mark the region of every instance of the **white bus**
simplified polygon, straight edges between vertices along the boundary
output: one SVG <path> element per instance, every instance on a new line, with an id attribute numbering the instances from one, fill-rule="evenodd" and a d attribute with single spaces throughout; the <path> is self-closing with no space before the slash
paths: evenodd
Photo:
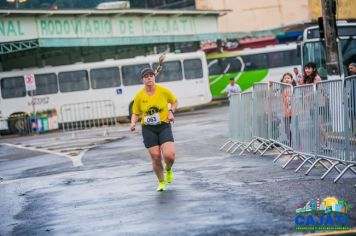
<path id="1" fill-rule="evenodd" d="M 304 32 L 302 46 L 302 64 L 304 65 L 309 62 L 313 62 L 317 65 L 319 74 L 323 79 L 327 79 L 326 61 L 326 57 L 325 40 L 320 39 L 319 26 L 313 26 L 305 29 Z M 356 62 L 356 22 L 337 22 L 337 33 L 338 31 L 337 45 L 339 53 L 339 61 L 341 72 L 342 79 L 343 78 L 349 75 L 347 68 L 351 62 Z"/>
<path id="2" fill-rule="evenodd" d="M 225 96 L 225 89 L 229 82 L 229 78 L 234 77 L 236 84 L 238 84 L 243 91 L 252 88 L 253 84 L 257 82 L 280 81 L 284 73 L 289 72 L 293 74 L 293 68 L 297 67 L 301 73 L 300 47 L 295 43 L 285 44 L 269 46 L 262 48 L 250 49 L 246 49 L 238 51 L 230 51 L 218 53 L 212 53 L 207 55 L 210 80 L 210 86 L 213 97 L 220 97 Z"/>
<path id="3" fill-rule="evenodd" d="M 65 118 L 62 114 L 62 108 L 67 107 L 71 104 L 81 104 L 99 101 L 109 101 L 114 107 L 114 113 L 109 116 L 120 117 L 129 116 L 134 96 L 143 86 L 140 76 L 141 70 L 146 67 L 157 68 L 159 55 L 149 56 L 118 60 L 106 60 L 101 62 L 85 63 L 53 67 L 35 68 L 0 73 L 0 105 L 1 127 L 13 133 L 19 132 L 18 125 L 11 123 L 16 121 L 9 118 L 19 115 L 25 115 L 31 113 L 35 103 L 35 110 L 55 109 L 57 111 L 59 124 L 79 118 Z M 209 103 L 212 97 L 209 87 L 208 71 L 205 54 L 200 51 L 189 53 L 175 54 L 167 53 L 162 70 L 155 80 L 172 90 L 176 95 L 179 101 L 180 107 L 194 106 Z M 26 90 L 24 78 L 28 75 L 34 75 L 36 90 L 32 94 Z M 107 114 L 101 113 L 99 108 L 88 118 L 83 112 L 80 119 L 95 119 L 106 118 Z M 71 107 L 75 109 L 76 105 Z"/>

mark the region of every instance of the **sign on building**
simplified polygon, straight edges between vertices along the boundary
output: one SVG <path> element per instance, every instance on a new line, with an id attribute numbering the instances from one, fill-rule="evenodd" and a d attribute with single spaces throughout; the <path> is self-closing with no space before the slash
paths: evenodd
<path id="1" fill-rule="evenodd" d="M 25 83 L 26 89 L 26 91 L 31 91 L 36 90 L 36 86 L 35 81 L 34 74 L 28 74 L 24 76 Z"/>

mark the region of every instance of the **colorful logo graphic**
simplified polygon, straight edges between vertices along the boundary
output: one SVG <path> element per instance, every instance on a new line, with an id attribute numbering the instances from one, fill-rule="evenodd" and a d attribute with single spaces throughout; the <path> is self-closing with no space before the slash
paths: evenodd
<path id="1" fill-rule="evenodd" d="M 338 199 L 334 197 L 327 197 L 322 200 L 318 198 L 308 201 L 297 207 L 296 211 L 295 224 L 295 229 L 298 230 L 345 230 L 350 229 L 347 212 L 351 209 L 351 206 L 342 199 Z"/>

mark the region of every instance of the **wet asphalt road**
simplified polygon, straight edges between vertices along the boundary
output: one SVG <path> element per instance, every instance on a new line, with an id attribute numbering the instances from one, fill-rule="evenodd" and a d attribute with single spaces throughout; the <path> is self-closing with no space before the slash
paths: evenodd
<path id="1" fill-rule="evenodd" d="M 223 106 L 179 114 L 173 128 L 176 141 L 177 156 L 175 166 L 175 181 L 167 186 L 167 191 L 160 193 L 155 191 L 156 181 L 147 152 L 144 147 L 139 133 L 130 134 L 124 126 L 109 131 L 110 136 L 101 136 L 102 130 L 93 130 L 77 133 L 75 135 L 58 133 L 29 137 L 0 138 L 0 177 L 4 179 L 0 183 L 0 235 L 157 235 L 163 233 L 167 235 L 286 235 L 301 234 L 294 231 L 295 206 L 313 198 L 331 196 L 345 199 L 347 203 L 356 206 L 355 175 L 348 174 L 336 184 L 332 182 L 335 174 L 324 180 L 320 180 L 322 168 L 314 169 L 306 178 L 304 174 L 306 168 L 298 174 L 293 171 L 301 163 L 297 161 L 285 169 L 281 169 L 285 159 L 273 164 L 273 156 L 261 157 L 249 154 L 241 156 L 228 154 L 217 150 L 227 139 L 228 108 Z M 356 226 L 356 210 L 352 208 L 349 215 L 350 226 Z"/>

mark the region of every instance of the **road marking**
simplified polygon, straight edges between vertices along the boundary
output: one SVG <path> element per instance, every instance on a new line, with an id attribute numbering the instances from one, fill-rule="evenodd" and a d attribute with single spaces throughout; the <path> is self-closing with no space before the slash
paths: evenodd
<path id="1" fill-rule="evenodd" d="M 70 159 L 71 160 L 74 167 L 83 166 L 82 159 L 83 155 L 90 149 L 96 146 L 96 145 L 80 152 L 78 154 L 74 155 L 73 154 L 72 152 L 68 154 L 63 153 L 46 149 L 32 147 L 27 145 L 26 146 L 13 144 L 5 143 L 0 143 L 0 145 L 6 145 L 12 147 L 29 150 L 34 151 L 47 153 L 57 155 L 66 157 Z"/>

